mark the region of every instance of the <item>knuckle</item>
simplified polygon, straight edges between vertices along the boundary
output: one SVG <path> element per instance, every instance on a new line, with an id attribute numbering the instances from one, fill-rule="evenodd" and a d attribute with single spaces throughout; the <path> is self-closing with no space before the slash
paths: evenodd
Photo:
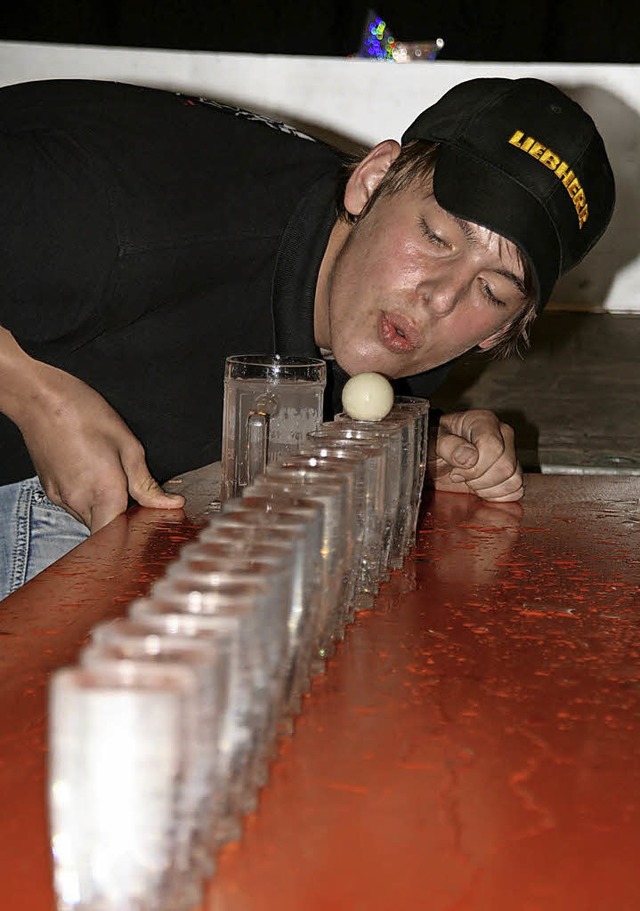
<path id="1" fill-rule="evenodd" d="M 493 427 L 497 427 L 499 423 L 495 414 L 491 411 L 487 409 L 476 409 L 467 413 L 473 423 L 479 423 L 482 425 L 492 425 Z"/>
<path id="2" fill-rule="evenodd" d="M 513 428 L 508 424 L 500 421 L 499 428 L 501 433 L 504 438 L 512 442 L 515 438 L 515 433 Z"/>
<path id="3" fill-rule="evenodd" d="M 142 491 L 146 493 L 152 493 L 156 492 L 159 488 L 159 484 L 151 475 L 147 475 L 137 486 L 139 491 Z"/>

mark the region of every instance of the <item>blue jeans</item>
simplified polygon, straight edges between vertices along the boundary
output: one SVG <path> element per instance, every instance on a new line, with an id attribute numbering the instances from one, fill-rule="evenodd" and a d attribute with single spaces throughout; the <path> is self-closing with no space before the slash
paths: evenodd
<path id="1" fill-rule="evenodd" d="M 88 537 L 89 529 L 50 501 L 44 492 L 37 477 L 13 484 L 0 486 L 0 600 L 50 565 Z"/>

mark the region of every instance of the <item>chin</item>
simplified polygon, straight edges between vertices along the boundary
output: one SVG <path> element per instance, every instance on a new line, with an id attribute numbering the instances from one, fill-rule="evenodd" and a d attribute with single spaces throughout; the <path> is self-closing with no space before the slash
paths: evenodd
<path id="1" fill-rule="evenodd" d="M 379 358 L 351 354 L 346 354 L 343 358 L 336 354 L 336 359 L 339 365 L 345 372 L 351 376 L 367 372 L 373 372 L 382 374 L 388 377 L 391 376 Z"/>
<path id="2" fill-rule="evenodd" d="M 351 376 L 366 372 L 372 372 L 379 373 L 389 378 L 400 376 L 399 369 L 400 365 L 394 363 L 385 349 L 370 340 L 362 340 L 360 344 L 352 345 L 347 345 L 342 348 L 334 348 L 334 355 L 340 367 Z"/>
<path id="3" fill-rule="evenodd" d="M 333 352 L 336 361 L 341 368 L 348 374 L 352 376 L 365 371 L 367 367 L 362 366 L 364 358 L 357 352 L 355 352 L 351 349 L 342 349 L 334 347 Z"/>

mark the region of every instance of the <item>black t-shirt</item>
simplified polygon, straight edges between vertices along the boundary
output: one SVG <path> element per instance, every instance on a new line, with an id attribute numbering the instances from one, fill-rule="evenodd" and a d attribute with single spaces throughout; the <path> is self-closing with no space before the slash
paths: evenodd
<path id="1" fill-rule="evenodd" d="M 21 84 L 0 89 L 0 206 L 2 213 L 0 321 L 30 355 L 73 374 L 91 385 L 113 406 L 144 445 L 150 470 L 161 481 L 219 458 L 224 364 L 225 356 L 236 353 L 318 354 L 313 338 L 313 301 L 318 270 L 335 217 L 335 197 L 343 160 L 338 152 L 281 124 L 224 105 L 159 90 L 116 83 L 67 80 Z M 0 483 L 10 483 L 35 474 L 17 427 L 0 414 Z M 428 395 L 439 381 L 442 371 L 433 371 L 419 390 Z"/>

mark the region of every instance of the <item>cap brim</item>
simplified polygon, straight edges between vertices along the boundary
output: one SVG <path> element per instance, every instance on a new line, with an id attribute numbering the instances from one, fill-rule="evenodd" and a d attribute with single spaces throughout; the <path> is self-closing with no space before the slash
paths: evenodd
<path id="1" fill-rule="evenodd" d="M 514 242 L 524 254 L 530 264 L 536 286 L 538 309 L 543 309 L 561 272 L 561 247 L 553 223 L 540 203 L 530 192 L 509 174 L 451 145 L 440 144 L 433 182 L 435 198 L 439 205 L 451 214 L 482 226 Z"/>

